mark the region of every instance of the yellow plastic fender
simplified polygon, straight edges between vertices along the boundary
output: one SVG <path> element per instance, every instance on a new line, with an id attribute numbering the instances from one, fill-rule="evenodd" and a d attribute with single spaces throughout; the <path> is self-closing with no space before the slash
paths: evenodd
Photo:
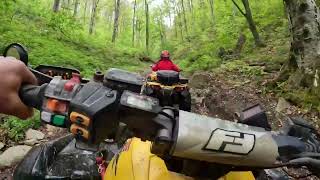
<path id="1" fill-rule="evenodd" d="M 241 172 L 235 171 L 231 171 L 233 172 L 230 172 L 224 176 L 218 179 L 219 180 L 255 180 L 255 178 L 251 171 L 245 171 Z"/>
<path id="2" fill-rule="evenodd" d="M 107 168 L 106 172 L 104 176 L 104 180 L 192 180 L 193 178 L 189 177 L 176 173 L 168 171 L 168 170 L 163 160 L 150 152 L 151 142 L 147 141 L 142 141 L 138 138 L 133 138 L 128 140 L 126 144 L 123 148 L 121 153 L 117 155 L 112 159 Z M 225 176 L 219 179 L 222 180 L 253 180 L 255 179 L 251 172 L 230 172 Z"/>

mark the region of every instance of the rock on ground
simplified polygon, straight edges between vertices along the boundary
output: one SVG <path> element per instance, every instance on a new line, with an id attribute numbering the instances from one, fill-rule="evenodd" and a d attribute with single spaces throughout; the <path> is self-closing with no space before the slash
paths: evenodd
<path id="1" fill-rule="evenodd" d="M 16 164 L 21 161 L 28 152 L 32 147 L 30 146 L 23 145 L 19 145 L 17 146 L 11 147 L 9 148 L 4 152 L 0 155 L 0 169 L 7 167 L 14 166 L 12 165 Z"/>
<path id="2" fill-rule="evenodd" d="M 275 110 L 277 111 L 275 112 L 282 112 L 286 110 L 291 106 L 289 102 L 287 102 L 284 98 L 280 97 L 278 101 L 278 103 Z"/>
<path id="3" fill-rule="evenodd" d="M 40 143 L 37 139 L 28 139 L 23 142 L 24 144 L 29 146 L 33 146 Z"/>
<path id="4" fill-rule="evenodd" d="M 40 140 L 44 139 L 45 135 L 45 134 L 39 131 L 32 129 L 28 129 L 30 130 L 27 130 L 26 134 L 26 138 L 24 139 L 28 140 L 31 139 Z"/>
<path id="5" fill-rule="evenodd" d="M 65 133 L 65 129 L 57 127 L 47 124 L 46 127 L 47 135 L 50 136 L 55 136 L 59 135 L 59 136 L 64 134 Z"/>
<path id="6" fill-rule="evenodd" d="M 199 88 L 199 89 L 203 88 L 207 88 L 212 78 L 210 74 L 208 73 L 200 72 L 202 73 L 197 73 L 193 74 L 191 78 L 190 77 L 189 85 L 190 87 L 195 88 Z"/>
<path id="7" fill-rule="evenodd" d="M 0 143 L 0 150 L 4 148 L 5 146 L 5 144 L 1 142 Z"/>

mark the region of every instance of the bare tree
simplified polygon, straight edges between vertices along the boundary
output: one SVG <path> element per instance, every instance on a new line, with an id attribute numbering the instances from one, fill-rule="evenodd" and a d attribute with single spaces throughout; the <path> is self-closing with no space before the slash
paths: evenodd
<path id="1" fill-rule="evenodd" d="M 210 8 L 210 10 L 212 18 L 212 24 L 216 23 L 215 22 L 214 8 L 214 0 L 209 0 Z"/>
<path id="2" fill-rule="evenodd" d="M 73 15 L 74 17 L 78 16 L 80 5 L 80 0 L 75 0 L 74 5 L 74 11 Z"/>
<path id="3" fill-rule="evenodd" d="M 135 31 L 136 27 L 135 29 L 136 25 L 136 12 L 137 0 L 134 0 L 133 12 L 132 25 L 132 46 L 135 46 Z"/>
<path id="4" fill-rule="evenodd" d="M 91 17 L 89 27 L 89 34 L 93 34 L 94 28 L 95 28 L 96 20 L 97 7 L 99 2 L 99 0 L 92 0 L 92 4 Z"/>
<path id="5" fill-rule="evenodd" d="M 112 42 L 115 43 L 118 32 L 119 24 L 120 8 L 120 0 L 115 0 L 115 9 L 114 24 L 112 38 Z"/>
<path id="6" fill-rule="evenodd" d="M 254 38 L 256 46 L 262 47 L 265 46 L 261 39 L 256 27 L 256 25 L 253 19 L 250 7 L 249 2 L 248 0 L 241 0 L 243 5 L 244 5 L 245 11 L 245 12 L 243 11 L 235 1 L 236 0 L 232 0 L 233 3 L 244 17 L 245 17 L 248 23 L 249 27 L 250 30 Z"/>
<path id="7" fill-rule="evenodd" d="M 188 27 L 187 22 L 185 9 L 184 4 L 184 0 L 181 0 L 181 6 L 183 15 L 184 25 L 185 30 L 188 37 Z"/>
<path id="8" fill-rule="evenodd" d="M 53 8 L 53 12 L 58 12 L 60 9 L 60 0 L 54 0 Z"/>
<path id="9" fill-rule="evenodd" d="M 183 31 L 183 27 L 181 17 L 181 12 L 180 12 L 178 4 L 173 0 L 172 3 L 173 1 L 173 6 L 175 11 L 176 17 L 175 19 L 176 29 L 178 29 L 177 26 L 179 26 L 180 36 L 182 41 L 184 40 Z"/>
<path id="10" fill-rule="evenodd" d="M 146 49 L 148 54 L 149 52 L 149 6 L 147 0 L 145 0 L 145 10 L 146 26 L 146 40 L 145 38 L 146 42 Z"/>
<path id="11" fill-rule="evenodd" d="M 163 14 L 161 8 L 160 10 L 160 14 L 158 18 L 157 19 L 159 31 L 159 34 L 161 42 L 161 48 L 164 48 L 165 43 L 166 39 L 166 35 L 165 28 L 163 26 Z"/>
<path id="12" fill-rule="evenodd" d="M 169 12 L 171 12 L 171 8 L 173 8 L 173 17 L 176 16 L 177 16 L 177 12 L 175 7 L 175 3 L 174 0 L 169 0 L 168 4 L 169 6 Z M 176 18 L 173 18 L 173 21 L 170 21 L 173 23 L 175 32 L 175 36 L 176 38 L 178 37 L 178 33 L 177 20 Z"/>
<path id="13" fill-rule="evenodd" d="M 87 14 L 88 4 L 88 0 L 84 0 L 85 2 L 84 6 L 84 10 L 83 21 L 86 22 Z"/>

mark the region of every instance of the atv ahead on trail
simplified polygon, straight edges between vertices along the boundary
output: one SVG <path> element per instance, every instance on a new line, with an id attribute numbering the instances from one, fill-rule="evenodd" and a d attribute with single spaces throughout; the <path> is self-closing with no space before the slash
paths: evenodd
<path id="1" fill-rule="evenodd" d="M 188 83 L 188 79 L 182 78 L 178 72 L 170 70 L 162 70 L 154 72 L 149 74 L 143 88 L 142 93 L 146 95 L 154 97 L 160 100 L 160 106 L 171 106 L 176 107 L 181 110 L 187 111 L 191 111 L 191 96 L 189 90 Z"/>
<path id="2" fill-rule="evenodd" d="M 251 180 L 259 178 L 264 169 L 276 168 L 285 166 L 292 167 L 306 166 L 314 175 L 319 175 L 320 169 L 320 148 L 319 135 L 315 129 L 304 121 L 290 118 L 286 127 L 277 132 L 269 131 L 264 128 L 212 118 L 170 107 L 161 106 L 158 99 L 138 93 L 142 81 L 139 76 L 122 70 L 111 69 L 104 75 L 97 71 L 91 81 L 83 80 L 78 74 L 73 74 L 70 79 L 64 79 L 60 76 L 56 76 L 39 86 L 31 85 L 24 85 L 20 90 L 20 97 L 25 104 L 40 110 L 41 122 L 68 129 L 72 135 L 34 147 L 16 169 L 14 173 L 14 179 L 18 180 L 41 179 L 93 179 L 116 180 L 185 180 L 191 177 L 207 179 L 215 179 L 219 178 L 231 180 Z M 116 135 L 120 123 L 126 124 L 136 138 L 130 140 L 119 150 Z M 246 109 L 243 121 L 254 125 L 253 121 L 259 121 L 264 116 L 258 108 Z M 44 73 L 33 70 L 39 79 L 44 75 L 48 78 Z M 190 177 L 176 174 L 181 173 Z M 276 174 L 271 172 L 271 176 Z"/>

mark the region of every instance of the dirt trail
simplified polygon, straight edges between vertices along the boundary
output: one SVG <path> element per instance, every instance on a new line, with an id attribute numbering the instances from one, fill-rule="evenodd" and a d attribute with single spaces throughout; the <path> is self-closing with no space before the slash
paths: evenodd
<path id="1" fill-rule="evenodd" d="M 253 105 L 260 104 L 264 109 L 268 117 L 269 122 L 274 130 L 275 129 L 280 128 L 285 120 L 285 116 L 295 117 L 296 116 L 302 117 L 312 123 L 315 127 L 319 129 L 320 116 L 320 112 L 307 112 L 286 102 L 285 106 L 281 105 L 278 105 L 279 97 L 275 94 L 271 92 L 266 92 L 264 84 L 269 79 L 273 78 L 274 74 L 268 74 L 263 77 L 258 79 L 255 77 L 245 76 L 240 73 L 234 72 L 225 72 L 223 73 L 200 73 L 192 77 L 190 82 L 193 101 L 193 111 L 197 113 L 232 121 L 236 121 L 236 115 L 244 109 Z M 281 109 L 281 112 L 277 112 L 277 108 Z"/>

